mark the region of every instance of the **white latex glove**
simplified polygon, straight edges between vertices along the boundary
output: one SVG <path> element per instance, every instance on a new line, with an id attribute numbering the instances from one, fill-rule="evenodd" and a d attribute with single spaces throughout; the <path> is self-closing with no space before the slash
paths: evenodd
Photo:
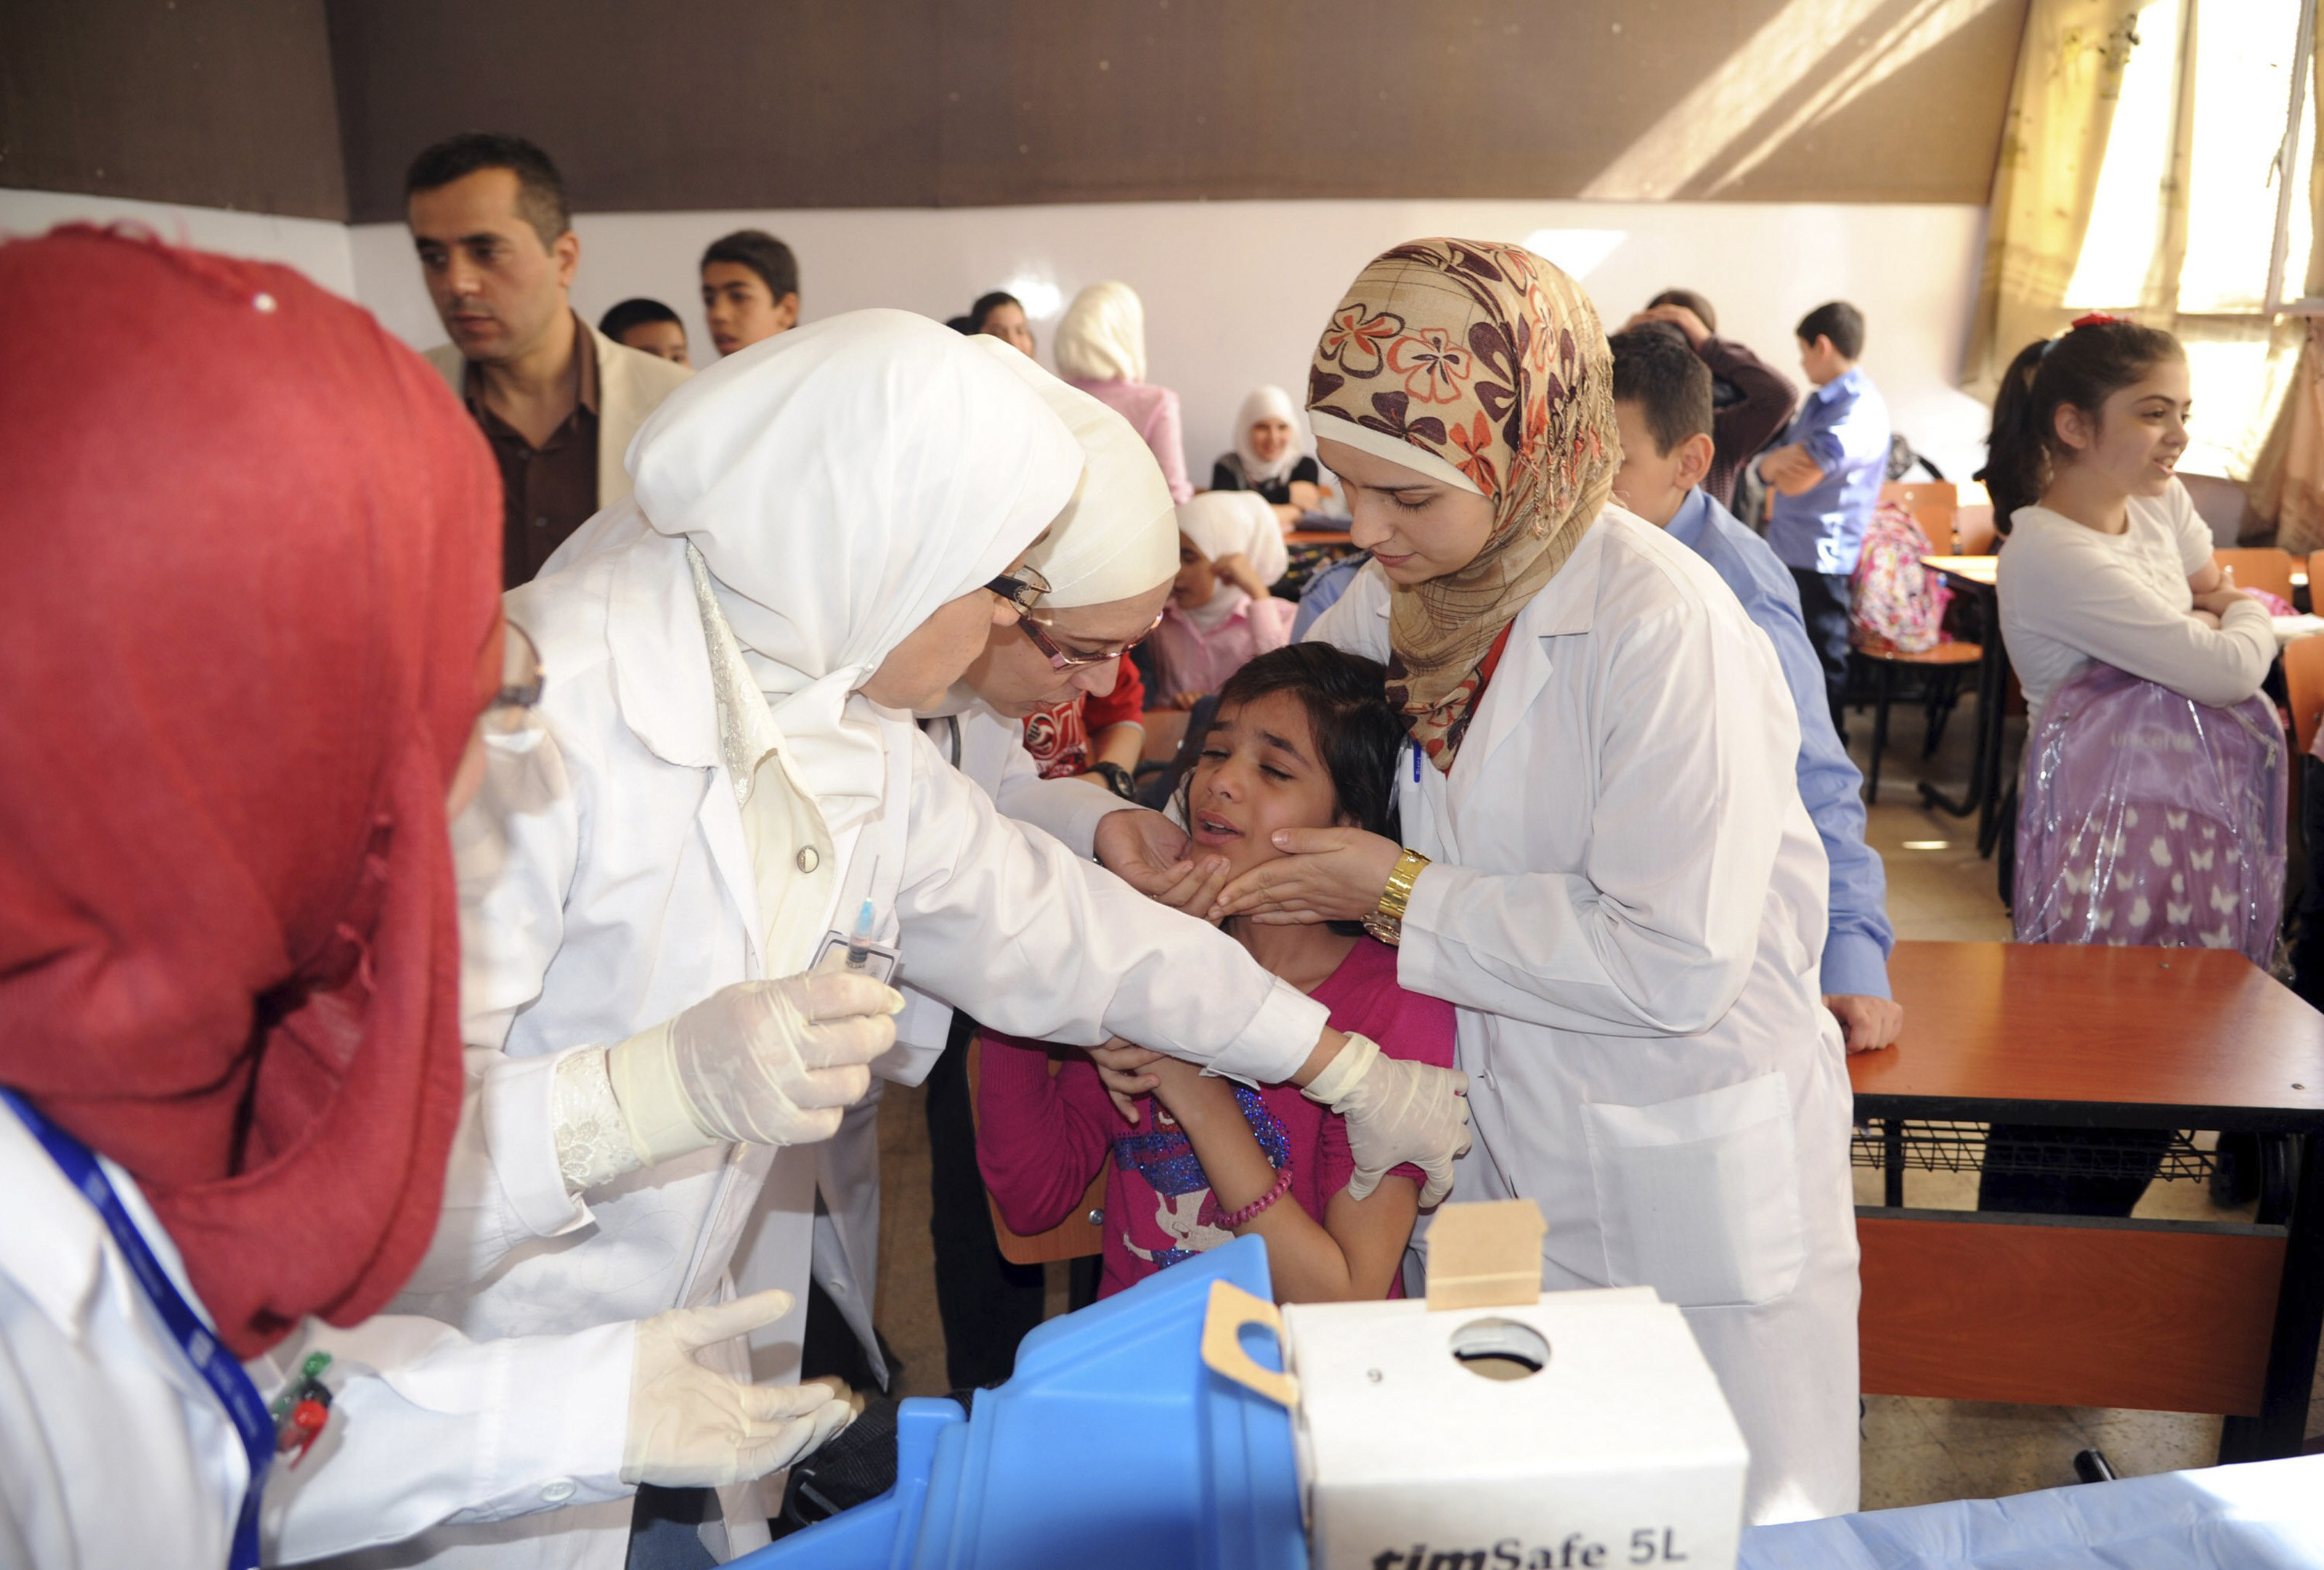
<path id="1" fill-rule="evenodd" d="M 733 1339 L 782 1317 L 793 1306 L 790 1293 L 772 1289 L 717 1306 L 665 1312 L 638 1323 L 629 1420 L 620 1475 L 622 1482 L 672 1487 L 719 1487 L 760 1478 L 811 1453 L 852 1421 L 853 1407 L 833 1385 L 761 1386 L 734 1380 L 703 1366 L 694 1355 L 699 1349 Z"/>
<path id="2" fill-rule="evenodd" d="M 862 1098 L 870 1086 L 869 1063 L 892 1047 L 902 995 L 866 974 L 832 969 L 776 980 L 730 984 L 667 1022 L 613 1048 L 606 1067 L 636 1144 L 655 1162 L 721 1141 L 788 1146 L 825 1140 L 835 1133 L 844 1109 Z"/>
<path id="3" fill-rule="evenodd" d="M 1470 1150 L 1468 1076 L 1461 1071 L 1388 1057 L 1369 1038 L 1351 1033 L 1342 1050 L 1302 1093 L 1345 1117 L 1354 1168 L 1347 1191 L 1357 1201 L 1368 1197 L 1392 1167 L 1407 1163 L 1419 1166 L 1427 1177 L 1418 1202 L 1424 1208 L 1438 1204 L 1452 1190 L 1453 1160 Z"/>

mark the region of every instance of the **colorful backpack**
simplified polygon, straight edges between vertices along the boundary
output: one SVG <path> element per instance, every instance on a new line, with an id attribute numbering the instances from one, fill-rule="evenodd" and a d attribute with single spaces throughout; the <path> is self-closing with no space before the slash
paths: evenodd
<path id="1" fill-rule="evenodd" d="M 2026 750 L 2013 903 L 2015 935 L 2019 942 L 2215 947 L 2238 950 L 2264 970 L 2273 958 L 2286 870 L 2288 747 L 2273 704 L 2262 694 L 2225 707 L 2209 706 L 2107 665 L 2094 663 L 2054 691 Z"/>
<path id="2" fill-rule="evenodd" d="M 1923 558 L 1934 553 L 1929 540 L 1909 512 L 1897 503 L 1882 503 L 1867 526 L 1852 582 L 1851 614 L 1855 640 L 1860 646 L 1912 653 L 1925 651 L 1948 640 L 1941 625 L 1950 594 L 1940 573 L 1923 566 Z"/>

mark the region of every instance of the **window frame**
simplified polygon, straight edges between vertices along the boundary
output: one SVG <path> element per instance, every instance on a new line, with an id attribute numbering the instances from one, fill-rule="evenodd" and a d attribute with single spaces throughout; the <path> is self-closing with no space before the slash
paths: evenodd
<path id="1" fill-rule="evenodd" d="M 2276 157 L 2275 172 L 2279 189 L 2264 317 L 2271 320 L 2280 317 L 2324 317 L 2324 296 L 2307 296 L 2286 301 L 2282 296 L 2289 243 L 2289 225 L 2293 191 L 2291 176 L 2300 164 L 2300 148 L 2315 46 L 2317 0 L 2302 0 L 2296 38 L 2285 129 Z M 2315 243 L 2324 244 L 2324 232 L 2319 232 Z"/>

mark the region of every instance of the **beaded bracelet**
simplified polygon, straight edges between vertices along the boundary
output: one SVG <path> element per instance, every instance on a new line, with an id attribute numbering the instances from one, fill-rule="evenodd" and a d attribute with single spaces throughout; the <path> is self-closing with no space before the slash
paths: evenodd
<path id="1" fill-rule="evenodd" d="M 1237 1210 L 1220 1215 L 1219 1225 L 1231 1231 L 1251 1222 L 1286 1193 L 1292 1181 L 1292 1168 L 1287 1161 L 1278 1171 L 1273 1187 L 1257 1200 Z"/>

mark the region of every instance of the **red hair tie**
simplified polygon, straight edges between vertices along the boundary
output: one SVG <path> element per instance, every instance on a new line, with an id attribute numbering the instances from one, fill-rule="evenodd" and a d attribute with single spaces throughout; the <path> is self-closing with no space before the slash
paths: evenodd
<path id="1" fill-rule="evenodd" d="M 2077 319 L 2070 323 L 2070 330 L 2095 326 L 2114 324 L 2123 319 L 2112 314 L 2101 311 L 2093 311 Z"/>

